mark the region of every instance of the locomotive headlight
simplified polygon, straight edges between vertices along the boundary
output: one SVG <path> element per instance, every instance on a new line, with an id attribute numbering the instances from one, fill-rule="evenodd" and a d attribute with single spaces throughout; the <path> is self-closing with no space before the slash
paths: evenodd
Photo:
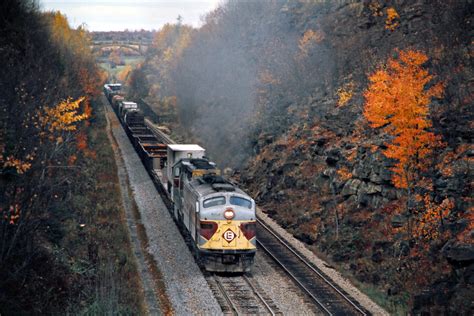
<path id="1" fill-rule="evenodd" d="M 235 214 L 233 209 L 229 208 L 224 211 L 224 215 L 225 219 L 230 220 L 234 218 Z"/>

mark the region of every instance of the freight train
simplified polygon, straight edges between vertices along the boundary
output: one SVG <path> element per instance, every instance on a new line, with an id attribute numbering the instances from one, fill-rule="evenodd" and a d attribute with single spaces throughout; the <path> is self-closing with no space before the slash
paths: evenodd
<path id="1" fill-rule="evenodd" d="M 177 223 L 184 228 L 192 239 L 195 255 L 207 271 L 220 272 L 249 272 L 253 264 L 256 251 L 256 208 L 255 201 L 235 184 L 221 176 L 216 164 L 208 159 L 205 155 L 205 149 L 195 144 L 174 144 L 151 130 L 145 122 L 144 116 L 135 102 L 130 102 L 125 100 L 117 84 L 109 84 L 104 86 L 104 93 L 109 101 L 123 126 L 125 131 L 132 143 L 155 184 L 159 185 L 173 205 L 171 213 Z"/>

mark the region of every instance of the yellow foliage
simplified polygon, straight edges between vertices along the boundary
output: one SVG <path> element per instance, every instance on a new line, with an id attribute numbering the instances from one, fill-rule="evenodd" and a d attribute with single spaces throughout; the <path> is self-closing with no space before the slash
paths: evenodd
<path id="1" fill-rule="evenodd" d="M 65 15 L 61 14 L 60 10 L 52 13 L 52 38 L 57 42 L 64 41 L 68 42 L 70 41 L 72 37 L 72 33 L 67 19 Z"/>
<path id="2" fill-rule="evenodd" d="M 173 81 L 170 74 L 177 66 L 184 51 L 191 41 L 191 37 L 192 27 L 184 25 L 177 25 L 167 24 L 158 32 L 157 32 L 153 42 L 153 45 L 157 53 L 153 58 L 151 62 L 154 64 L 158 71 L 159 77 L 159 90 L 155 89 L 159 98 L 175 94 L 175 89 Z"/>
<path id="3" fill-rule="evenodd" d="M 353 82 L 350 82 L 337 90 L 338 99 L 337 106 L 340 107 L 346 105 L 348 102 L 353 96 L 354 91 L 354 86 Z"/>
<path id="4" fill-rule="evenodd" d="M 387 29 L 391 31 L 393 31 L 400 25 L 399 22 L 400 17 L 397 11 L 392 7 L 391 7 L 387 9 L 387 17 L 385 23 L 385 29 Z"/>
<path id="5" fill-rule="evenodd" d="M 61 102 L 56 106 L 51 108 L 46 106 L 43 111 L 39 116 L 39 121 L 42 127 L 48 131 L 52 134 L 55 132 L 70 131 L 76 130 L 76 126 L 75 123 L 82 121 L 88 118 L 88 113 L 79 114 L 78 110 L 82 101 L 84 101 L 85 97 L 82 97 L 72 102 L 70 98 Z"/>
<path id="6" fill-rule="evenodd" d="M 131 75 L 132 70 L 132 66 L 130 65 L 126 65 L 117 75 L 117 79 L 123 82 L 125 82 L 128 80 L 130 73 Z"/>
<path id="7" fill-rule="evenodd" d="M 90 44 L 90 39 L 85 29 L 81 27 L 75 29 L 71 29 L 68 22 L 67 17 L 58 11 L 44 15 L 49 18 L 49 23 L 50 23 L 52 39 L 58 44 L 62 47 L 66 47 L 73 50 L 76 56 L 90 56 L 91 52 L 89 44 Z"/>

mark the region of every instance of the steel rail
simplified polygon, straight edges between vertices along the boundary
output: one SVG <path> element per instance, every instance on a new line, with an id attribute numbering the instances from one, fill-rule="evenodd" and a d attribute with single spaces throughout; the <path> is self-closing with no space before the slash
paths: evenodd
<path id="1" fill-rule="evenodd" d="M 367 315 L 368 314 L 355 304 L 348 296 L 343 293 L 328 280 L 325 276 L 315 269 L 312 265 L 308 263 L 306 259 L 304 258 L 294 250 L 284 241 L 277 235 L 265 224 L 261 220 L 257 218 L 257 222 L 264 228 L 276 239 L 292 253 L 307 267 L 312 271 L 328 285 L 332 289 L 336 292 L 347 302 L 356 310 L 363 315 Z M 288 272 L 286 267 L 271 253 L 271 257 L 278 262 L 280 266 L 292 276 L 292 278 L 296 280 L 298 284 L 302 283 L 296 279 L 293 274 Z M 267 253 L 270 253 L 268 249 L 260 242 L 259 242 L 257 237 L 257 242 L 262 246 Z M 325 307 L 324 309 L 330 314 L 331 314 Z M 321 303 L 316 299 L 319 306 Z M 310 291 L 305 288 L 305 291 L 309 292 Z M 311 294 L 310 295 L 311 297 L 315 297 Z"/>
<path id="2" fill-rule="evenodd" d="M 266 301 L 260 294 L 254 286 L 246 275 L 243 275 L 243 278 L 247 283 L 250 287 L 254 293 L 260 300 L 268 311 L 269 311 L 272 316 L 276 316 L 276 314 L 271 307 Z"/>
<path id="3" fill-rule="evenodd" d="M 224 298 L 227 302 L 229 306 L 232 310 L 233 315 L 237 316 L 238 314 L 239 316 L 238 309 L 235 305 L 225 289 L 222 284 L 220 280 L 215 275 L 211 276 L 213 277 L 220 291 L 224 297 Z"/>
<path id="4" fill-rule="evenodd" d="M 310 290 L 305 287 L 305 285 L 300 282 L 297 277 L 295 277 L 293 273 L 275 256 L 261 243 L 257 240 L 258 243 L 271 258 L 286 272 L 309 297 L 314 301 L 315 301 L 318 306 L 328 315 L 333 315 L 324 305 L 324 304 L 317 299 L 311 292 Z"/>
<path id="5" fill-rule="evenodd" d="M 167 144 L 175 144 L 175 142 L 167 135 L 159 129 L 158 129 L 154 123 L 149 120 L 150 119 L 145 118 L 145 124 L 152 130 L 155 135 L 159 137 Z"/>

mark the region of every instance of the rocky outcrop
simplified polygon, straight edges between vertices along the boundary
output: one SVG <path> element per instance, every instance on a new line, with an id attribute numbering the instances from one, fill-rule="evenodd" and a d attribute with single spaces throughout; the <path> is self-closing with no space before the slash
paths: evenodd
<path id="1" fill-rule="evenodd" d="M 331 67 L 316 68 L 319 82 L 310 96 L 296 105 L 304 114 L 308 113 L 308 121 L 288 117 L 286 126 L 272 124 L 271 120 L 266 121 L 254 144 L 254 156 L 242 174 L 242 180 L 263 206 L 292 232 L 310 244 L 314 244 L 334 260 L 348 265 L 358 279 L 376 284 L 395 297 L 407 291 L 407 284 L 396 282 L 409 268 L 404 265 L 404 258 L 414 256 L 419 261 L 427 260 L 429 268 L 439 267 L 439 273 L 448 267 L 454 269 L 451 275 L 432 274 L 424 287 L 420 286 L 412 296 L 414 313 L 447 313 L 456 311 L 439 305 L 453 306 L 463 298 L 473 297 L 467 294 L 473 281 L 473 244 L 451 242 L 443 246 L 434 242 L 428 245 L 430 258 L 421 258 L 416 256 L 416 240 L 405 235 L 411 218 L 406 212 L 392 213 L 405 203 L 404 192 L 394 187 L 391 180 L 394 162 L 382 155 L 390 138 L 368 127 L 362 116 L 364 101 L 363 93 L 367 85 L 367 74 L 393 54 L 394 49 L 412 48 L 424 51 L 431 57 L 428 68 L 446 83 L 445 99 L 433 103 L 431 111 L 435 133 L 443 138 L 446 147 L 436 153 L 439 161 L 455 152 L 450 173 L 434 168 L 427 176 L 433 180 L 432 194 L 437 203 L 448 197 L 455 201 L 455 207 L 451 213 L 452 218 L 462 217 L 472 205 L 469 198 L 474 166 L 472 144 L 473 134 L 471 123 L 474 117 L 472 105 L 473 71 L 470 51 L 471 41 L 464 29 L 470 28 L 472 4 L 458 2 L 388 1 L 367 1 L 359 3 L 328 5 L 324 14 L 313 12 L 300 13 L 307 18 L 306 25 L 300 21 L 301 33 L 310 28 L 320 30 L 325 34 L 321 46 L 329 47 Z M 349 82 L 353 84 L 353 96 L 345 106 L 338 106 L 338 89 Z M 395 8 L 399 15 L 399 25 L 393 32 L 386 29 L 386 12 L 389 7 Z M 455 235 L 468 226 L 460 221 L 444 223 L 446 231 Z M 463 303 L 461 310 L 466 311 L 473 307 Z M 369 240 L 375 234 L 380 241 Z"/>
<path id="2" fill-rule="evenodd" d="M 443 248 L 442 251 L 444 255 L 449 261 L 454 263 L 457 266 L 466 266 L 474 264 L 474 244 L 470 244 L 451 241 L 446 244 Z"/>

